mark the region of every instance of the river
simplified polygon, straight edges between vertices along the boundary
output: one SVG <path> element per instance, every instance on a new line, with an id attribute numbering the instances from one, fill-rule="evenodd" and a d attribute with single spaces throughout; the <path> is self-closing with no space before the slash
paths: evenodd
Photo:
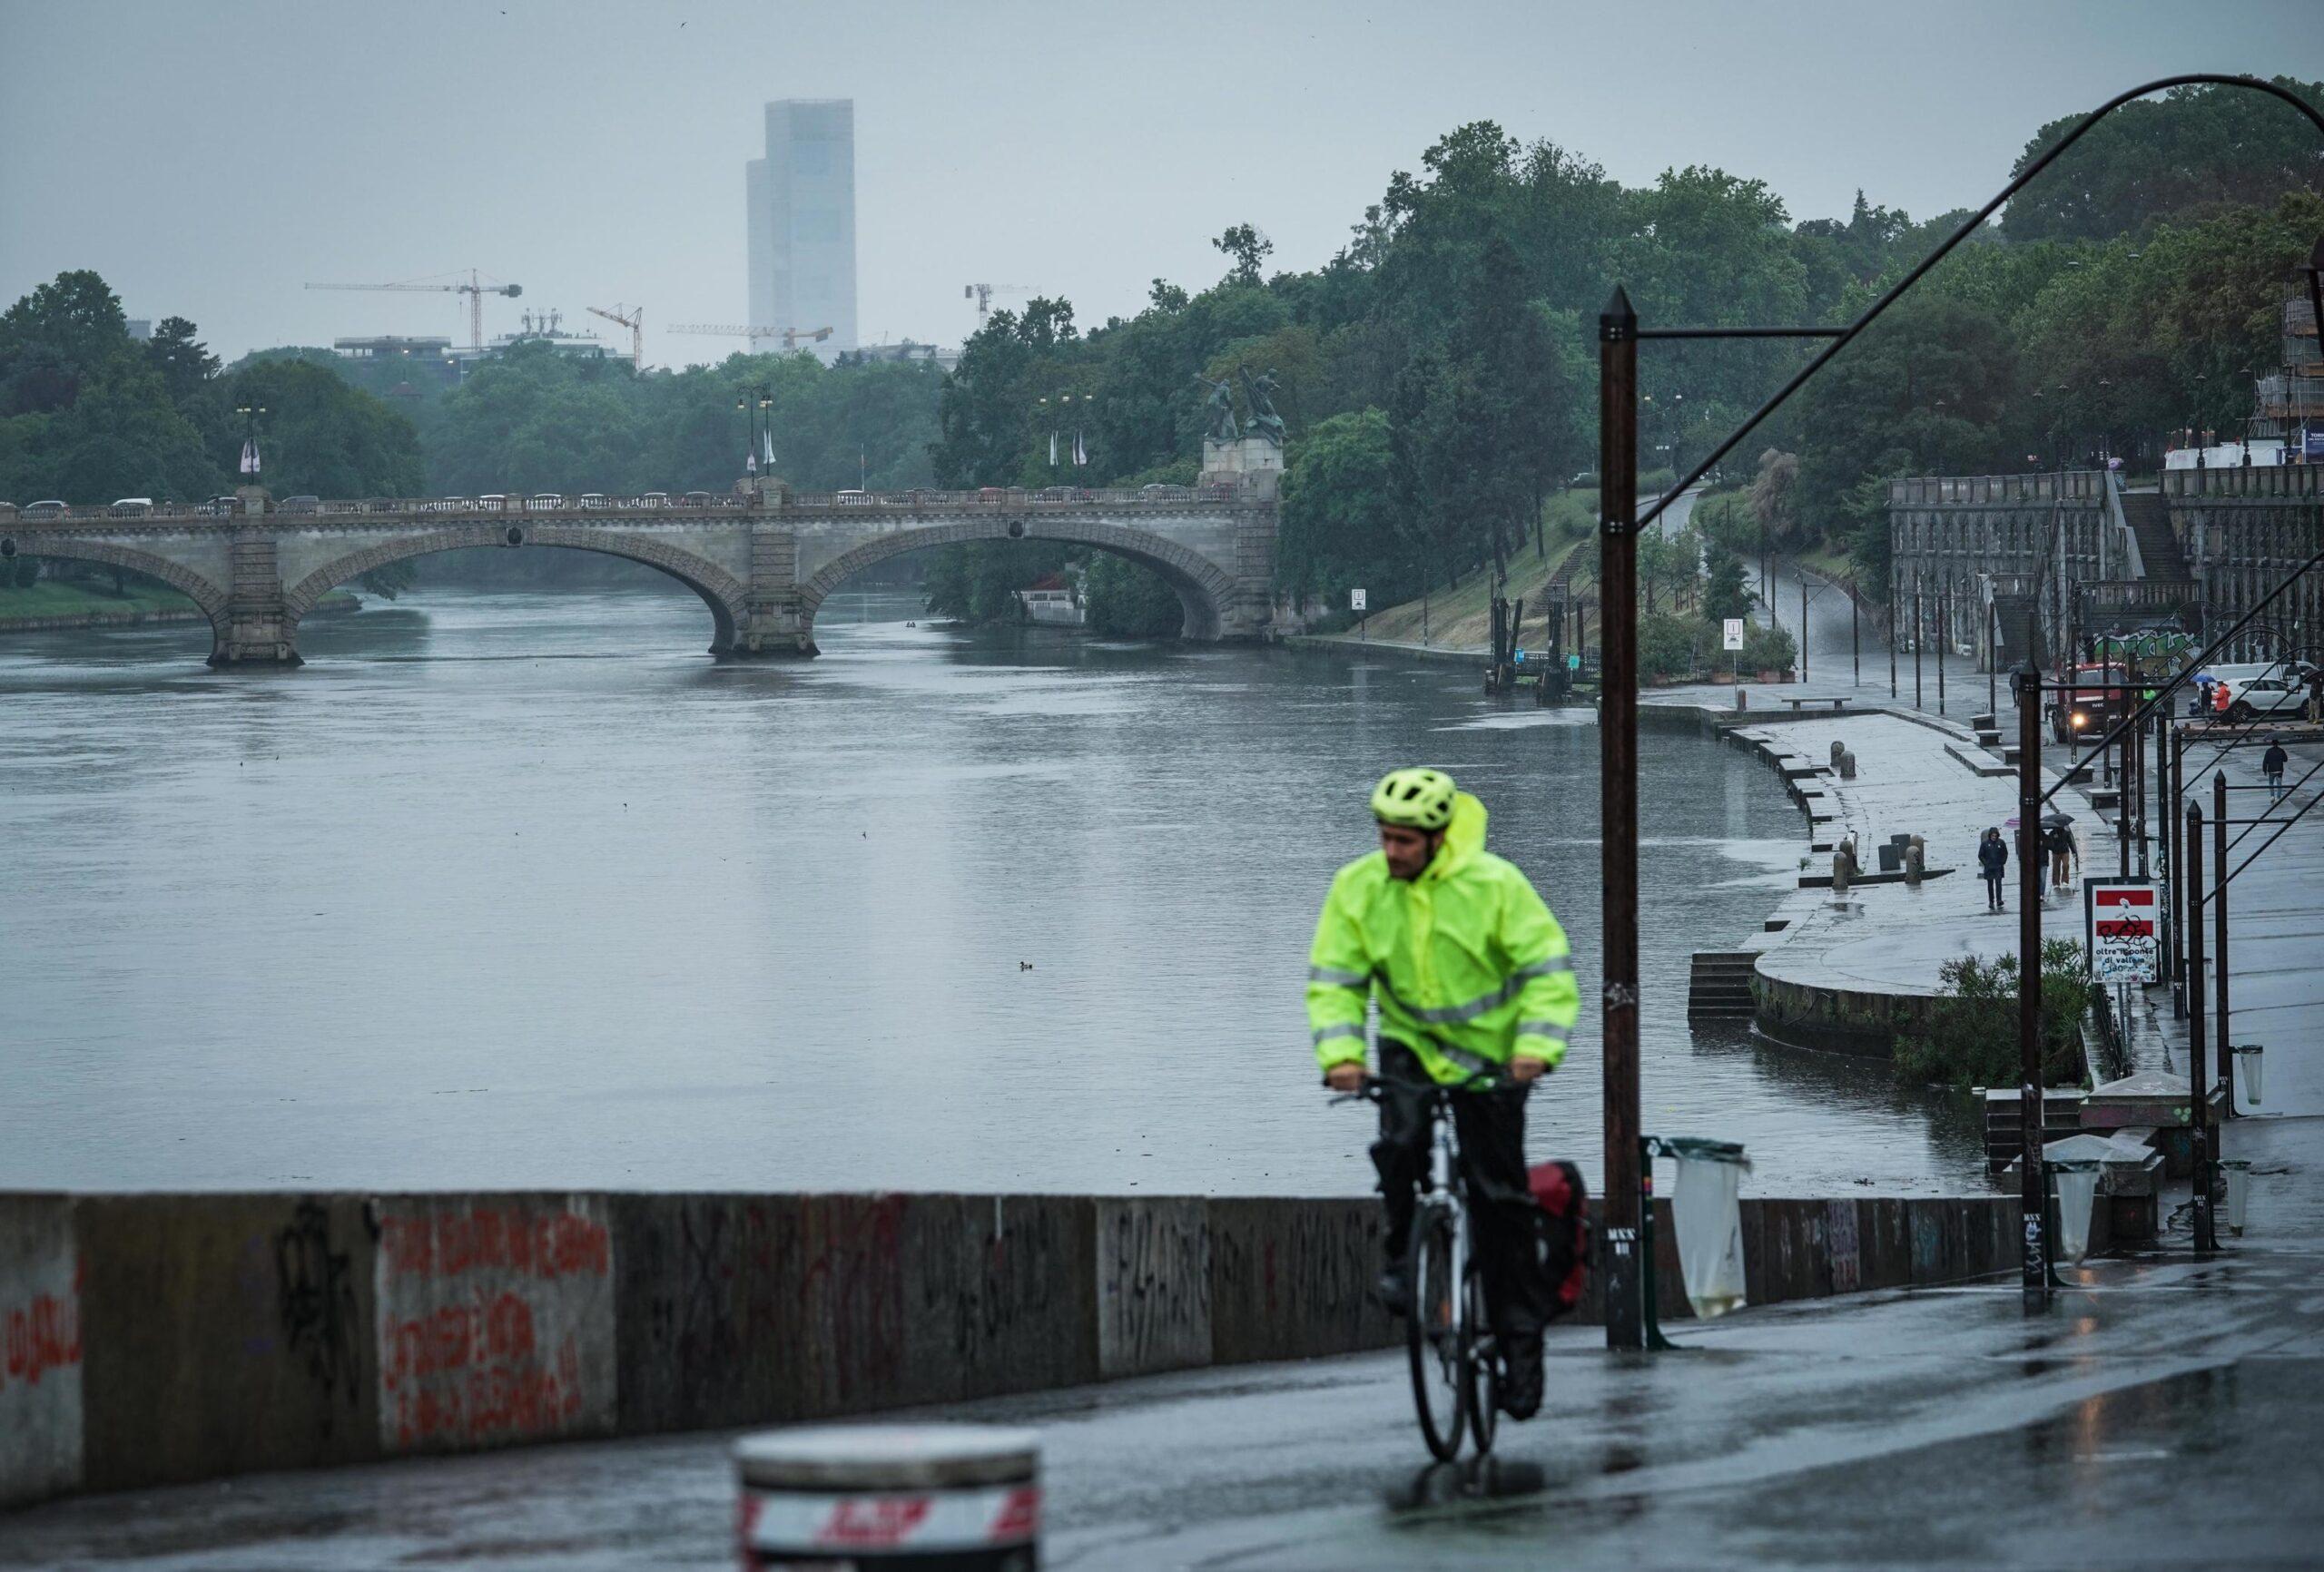
<path id="1" fill-rule="evenodd" d="M 1467 668 L 1266 650 L 1113 644 L 1068 634 L 914 627 L 909 596 L 842 593 L 822 607 L 817 662 L 716 664 L 700 603 L 669 593 L 506 594 L 436 590 L 302 629 L 303 670 L 222 676 L 203 668 L 204 628 L 20 634 L 0 642 L 0 1188 L 767 1188 L 1349 1194 L 1369 1189 L 1366 1111 L 1324 1104 L 1308 1050 L 1300 995 L 1314 911 L 1334 866 L 1371 844 L 1364 791 L 1390 765 L 1437 762 L 1488 802 L 1492 845 L 1534 877 L 1572 936 L 1586 1001 L 1598 994 L 1597 737 L 1590 715 L 1485 701 Z M 1804 828 L 1773 777 L 1738 751 L 1651 730 L 1641 736 L 1645 1127 L 1746 1142 L 1757 1194 L 1916 1193 L 1973 1185 L 1980 1163 L 1967 1115 L 1866 1065 L 1689 1032 L 1683 1015 L 1689 954 L 1750 932 L 1795 877 Z M 1593 1002 L 1568 1065 L 1534 1097 L 1531 1147 L 1599 1168 L 1599 1069 Z"/>

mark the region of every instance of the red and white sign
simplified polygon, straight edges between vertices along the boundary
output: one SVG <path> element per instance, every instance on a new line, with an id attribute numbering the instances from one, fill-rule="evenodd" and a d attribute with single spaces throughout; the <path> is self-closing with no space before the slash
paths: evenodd
<path id="1" fill-rule="evenodd" d="M 1039 1485 L 1020 1484 L 958 1489 L 878 1494 L 745 1490 L 741 1515 L 742 1536 L 746 1548 L 760 1553 L 856 1551 L 957 1552 L 1032 1542 L 1038 1537 L 1040 1497 Z"/>
<path id="2" fill-rule="evenodd" d="M 2126 980 L 2143 984 L 2160 981 L 2159 904 L 2157 889 L 2149 882 L 2092 879 L 2085 882 L 2086 931 L 2092 976 L 2101 981 Z"/>

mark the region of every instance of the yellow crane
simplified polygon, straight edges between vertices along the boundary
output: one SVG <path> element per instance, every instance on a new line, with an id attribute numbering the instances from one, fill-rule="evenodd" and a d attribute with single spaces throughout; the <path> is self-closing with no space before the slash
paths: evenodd
<path id="1" fill-rule="evenodd" d="M 825 327 L 811 329 L 779 329 L 768 327 L 712 324 L 686 324 L 671 327 L 668 331 L 678 334 L 704 336 L 743 337 L 750 339 L 752 353 L 757 352 L 759 339 L 769 339 L 780 340 L 786 350 L 794 349 L 802 341 L 817 342 L 826 339 L 832 335 L 832 328 Z"/>
<path id="2" fill-rule="evenodd" d="M 344 284 L 307 282 L 307 290 L 343 290 L 450 292 L 465 295 L 468 298 L 471 349 L 483 349 L 481 299 L 487 293 L 514 299 L 523 294 L 521 285 L 511 283 L 485 283 L 478 270 L 470 269 L 465 281 L 443 282 L 428 280 L 380 284 Z"/>
<path id="3" fill-rule="evenodd" d="M 1034 286 L 1000 283 L 971 283 L 964 287 L 964 299 L 972 298 L 976 303 L 978 328 L 984 327 L 989 316 L 990 300 L 996 293 L 1019 294 L 1029 292 Z"/>
<path id="4" fill-rule="evenodd" d="M 593 313 L 630 329 L 633 340 L 633 371 L 642 372 L 642 329 L 643 307 L 625 307 L 617 302 L 616 307 L 609 310 L 591 306 L 586 309 Z"/>

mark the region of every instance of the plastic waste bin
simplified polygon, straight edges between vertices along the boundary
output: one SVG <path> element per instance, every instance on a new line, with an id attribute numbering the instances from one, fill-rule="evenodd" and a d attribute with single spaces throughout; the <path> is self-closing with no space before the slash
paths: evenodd
<path id="1" fill-rule="evenodd" d="M 2234 1235 L 2240 1236 L 2244 1233 L 2248 1205 L 2251 1164 L 2249 1159 L 2221 1159 L 2217 1165 L 2224 1174 L 2226 1181 L 2226 1210 L 2228 1225 Z"/>
<path id="2" fill-rule="evenodd" d="M 1658 1144 L 1677 1160 L 1678 1174 L 1671 1201 L 1685 1290 L 1698 1319 L 1709 1320 L 1741 1307 L 1747 1302 L 1745 1268 L 1739 1219 L 1739 1180 L 1749 1164 L 1740 1145 L 1694 1138 L 1665 1138 Z"/>
<path id="3" fill-rule="evenodd" d="M 2263 1049 L 2260 1044 L 2236 1045 L 2232 1050 L 2243 1102 L 2247 1106 L 2259 1107 L 2262 1104 Z"/>
<path id="4" fill-rule="evenodd" d="M 2047 1164 L 2056 1204 L 2060 1254 L 2077 1264 L 2088 1255 L 2093 1206 L 2102 1164 L 2098 1160 L 2086 1158 L 2056 1160 Z"/>
<path id="5" fill-rule="evenodd" d="M 743 1568 L 860 1568 L 942 1566 L 966 1572 L 1030 1572 L 1038 1567 L 1040 1507 L 1039 1437 L 1033 1430 L 954 1424 L 806 1427 L 745 1437 L 733 1448 L 740 1490 L 737 1558 Z"/>

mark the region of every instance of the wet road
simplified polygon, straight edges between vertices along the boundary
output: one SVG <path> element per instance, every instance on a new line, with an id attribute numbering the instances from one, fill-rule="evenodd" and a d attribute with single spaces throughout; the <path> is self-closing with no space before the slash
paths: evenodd
<path id="1" fill-rule="evenodd" d="M 2324 1534 L 2324 1297 L 2316 1287 L 2324 1248 L 2324 1123 L 2304 1119 L 2238 1131 L 2257 1166 L 2250 1234 L 2226 1256 L 2198 1266 L 2174 1234 L 2163 1257 L 2072 1270 L 2073 1287 L 2029 1316 L 2014 1284 L 1984 1284 L 1751 1310 L 1709 1326 L 1673 1329 L 1689 1351 L 1653 1357 L 1609 1355 L 1593 1327 L 1552 1331 L 1546 1416 L 1505 1431 L 1499 1465 L 1484 1472 L 1423 1469 L 1399 1357 L 1379 1356 L 1204 1371 L 965 1406 L 943 1416 L 1037 1425 L 1045 1436 L 1051 1567 L 1337 1569 L 1649 1567 L 2312 1567 Z M 727 1566 L 732 1494 L 724 1436 L 692 1436 L 269 1478 L 53 1505 L 0 1521 L 0 1566 L 115 1567 L 147 1572 L 484 1565 L 509 1572 L 604 1572 Z"/>
<path id="2" fill-rule="evenodd" d="M 31 636 L 0 644 L 0 1038 L 10 1045 L 9 1096 L 0 1100 L 0 1185 L 42 1188 L 414 1187 L 876 1188 L 1347 1194 L 1368 1187 L 1363 1121 L 1316 1098 L 1298 986 L 1316 902 L 1333 868 L 1369 841 L 1362 783 L 1413 758 L 1444 764 L 1489 801 L 1494 844 L 1539 879 L 1571 931 L 1586 998 L 1597 991 L 1596 735 L 1590 716 L 1482 699 L 1467 672 L 1319 653 L 1125 645 L 1056 635 L 965 635 L 901 622 L 912 602 L 839 595 L 818 624 L 826 658 L 797 665 L 712 663 L 698 602 L 656 594 L 488 594 L 440 592 L 308 627 L 303 671 L 225 677 L 202 668 L 199 629 Z M 1683 1017 L 1688 955 L 1753 930 L 1793 877 L 1804 827 L 1764 769 L 1689 734 L 1643 738 L 1647 1112 L 1657 1127 L 1745 1140 L 1767 1191 L 1938 1190 L 1974 1182 L 1974 1130 L 1949 1104 L 1896 1087 L 1886 1068 L 1690 1036 Z M 1537 1153 L 1599 1150 L 1595 1037 L 1585 1027 L 1568 1070 L 1534 1105 Z"/>

